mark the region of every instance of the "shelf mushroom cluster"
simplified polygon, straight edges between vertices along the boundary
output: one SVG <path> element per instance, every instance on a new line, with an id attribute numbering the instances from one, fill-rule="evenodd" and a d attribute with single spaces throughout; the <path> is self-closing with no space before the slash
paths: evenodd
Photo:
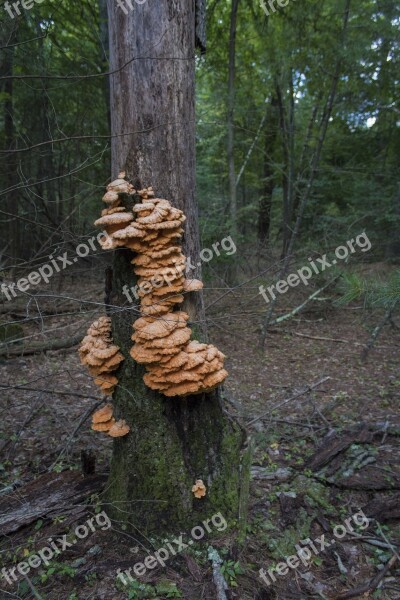
<path id="1" fill-rule="evenodd" d="M 130 353 L 134 360 L 146 366 L 144 381 L 148 387 L 161 392 L 168 397 L 202 393 L 210 391 L 223 381 L 227 375 L 224 365 L 224 355 L 213 346 L 190 340 L 192 330 L 186 325 L 189 317 L 185 312 L 177 309 L 184 299 L 184 293 L 200 290 L 204 286 L 200 280 L 185 278 L 186 258 L 182 252 L 180 241 L 183 233 L 182 226 L 186 219 L 182 211 L 172 206 L 168 200 L 156 198 L 151 187 L 137 192 L 124 178 L 125 174 L 120 172 L 119 178 L 108 186 L 103 200 L 109 206 L 94 224 L 104 228 L 109 236 L 103 244 L 103 248 L 110 249 L 123 246 L 136 253 L 132 261 L 138 280 L 141 317 L 133 324 L 134 332 L 132 339 L 135 343 Z M 138 194 L 142 202 L 134 205 L 130 213 L 121 204 L 125 194 L 131 195 Z"/>
<path id="2" fill-rule="evenodd" d="M 79 350 L 81 364 L 86 365 L 91 375 L 95 377 L 95 382 L 102 390 L 106 394 L 112 394 L 118 381 L 113 372 L 117 370 L 124 357 L 119 351 L 119 347 L 113 344 L 111 333 L 111 319 L 103 315 L 89 327 L 87 334 L 82 341 Z"/>
<path id="3" fill-rule="evenodd" d="M 125 420 L 121 420 L 117 421 L 113 416 L 113 405 L 109 403 L 95 412 L 92 417 L 92 428 L 94 431 L 107 433 L 110 437 L 122 437 L 128 434 L 130 430 L 129 426 L 126 424 Z"/>

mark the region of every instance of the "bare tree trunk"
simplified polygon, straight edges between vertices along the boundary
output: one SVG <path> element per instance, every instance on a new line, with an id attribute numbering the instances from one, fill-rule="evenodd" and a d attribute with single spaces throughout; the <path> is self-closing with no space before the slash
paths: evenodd
<path id="1" fill-rule="evenodd" d="M 200 518 L 221 511 L 227 519 L 238 517 L 241 485 L 240 456 L 243 439 L 243 432 L 224 412 L 218 393 L 207 394 L 170 400 L 147 388 L 143 381 L 143 369 L 130 358 L 132 324 L 137 316 L 137 307 L 128 306 L 121 287 L 135 285 L 130 251 L 124 250 L 115 254 L 111 296 L 111 305 L 122 307 L 112 313 L 113 336 L 126 358 L 117 374 L 120 383 L 113 398 L 117 413 L 127 420 L 132 430 L 128 436 L 115 441 L 107 498 L 115 518 L 140 531 L 163 533 L 198 523 Z M 157 195 L 168 199 L 186 213 L 184 250 L 195 265 L 198 261 L 199 247 L 197 208 L 195 200 L 195 113 L 194 78 L 195 56 L 195 0 L 172 0 L 136 5 L 127 15 L 115 8 L 114 0 L 108 0 L 110 36 L 111 104 L 112 142 L 112 165 L 113 177 L 123 168 L 137 189 L 152 185 Z M 205 333 L 204 310 L 200 294 L 188 294 L 200 297 L 200 301 L 190 301 L 186 308 L 190 310 L 192 328 L 200 339 Z M 192 496 L 191 488 L 197 478 L 202 479 L 207 487 L 207 496 L 199 501 Z"/>
<path id="2" fill-rule="evenodd" d="M 5 99 L 4 102 L 4 149 L 12 151 L 16 145 L 15 139 L 14 120 L 13 85 L 13 78 L 5 79 L 4 86 Z M 17 216 L 13 219 L 7 233 L 7 237 L 10 241 L 6 252 L 14 259 L 19 256 L 20 242 L 20 225 Z M 11 188 L 16 184 L 17 167 L 16 160 L 12 154 L 6 154 L 4 162 L 5 168 L 5 176 L 6 188 Z M 14 46 L 3 50 L 3 57 L 0 64 L 0 71 L 2 76 L 12 75 L 14 66 Z M 10 27 L 5 27 L 0 38 L 3 46 L 15 44 L 17 39 L 17 33 L 18 23 L 10 23 Z M 8 213 L 18 215 L 18 193 L 13 192 L 9 192 L 6 197 L 6 210 Z M 15 259 L 11 264 L 15 265 Z"/>
<path id="3" fill-rule="evenodd" d="M 290 71 L 288 84 L 289 96 L 288 108 L 286 109 L 281 85 L 277 83 L 277 94 L 280 117 L 280 125 L 282 133 L 283 159 L 284 164 L 282 177 L 283 197 L 282 222 L 282 247 L 281 258 L 285 257 L 287 253 L 292 233 L 292 221 L 294 198 L 295 162 L 294 149 L 294 114 L 295 108 L 294 103 L 293 80 L 293 75 Z M 283 87 L 286 88 L 286 81 Z"/>
<path id="4" fill-rule="evenodd" d="M 234 143 L 234 115 L 235 93 L 235 66 L 236 44 L 236 29 L 239 0 L 232 0 L 230 27 L 229 50 L 229 56 L 228 95 L 227 133 L 227 149 L 228 163 L 229 183 L 230 205 L 231 229 L 233 238 L 236 239 L 237 235 L 237 194 L 235 170 Z"/>
<path id="5" fill-rule="evenodd" d="M 99 17 L 100 21 L 99 25 L 100 39 L 100 48 L 101 60 L 105 70 L 109 70 L 109 45 L 108 22 L 107 0 L 99 0 Z M 107 75 L 104 79 L 104 91 L 106 99 L 107 113 L 109 128 L 111 128 L 110 98 L 110 81 Z"/>
<path id="6" fill-rule="evenodd" d="M 273 96 L 266 112 L 265 151 L 263 173 L 263 185 L 262 194 L 259 201 L 258 228 L 258 242 L 260 250 L 268 244 L 270 231 L 271 219 L 272 196 L 274 188 L 274 171 L 272 163 L 272 157 L 278 130 L 279 116 L 277 110 L 277 97 Z"/>

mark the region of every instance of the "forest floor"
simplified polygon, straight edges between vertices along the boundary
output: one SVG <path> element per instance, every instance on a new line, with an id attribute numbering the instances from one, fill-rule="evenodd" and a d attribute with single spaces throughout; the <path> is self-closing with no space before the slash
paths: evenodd
<path id="1" fill-rule="evenodd" d="M 252 478 L 246 539 L 239 541 L 236 533 L 224 533 L 211 541 L 224 561 L 223 570 L 230 588 L 228 598 L 264 600 L 365 598 L 400 599 L 400 541 L 400 380 L 399 363 L 400 329 L 387 325 L 364 362 L 360 354 L 382 316 L 379 311 L 367 312 L 359 302 L 338 308 L 333 302 L 337 292 L 324 293 L 323 298 L 309 303 L 300 314 L 270 329 L 264 350 L 259 349 L 260 323 L 267 306 L 258 292 L 259 280 L 232 290 L 226 287 L 206 289 L 210 338 L 227 356 L 229 376 L 223 391 L 227 409 L 248 427 L 253 449 Z M 101 510 L 100 497 L 109 466 L 112 441 L 91 431 L 89 421 L 81 421 L 101 399 L 98 390 L 77 359 L 76 346 L 23 356 L 0 357 L 2 432 L 0 440 L 0 566 L 8 570 L 55 539 L 71 532 Z M 0 575 L 0 598 L 40 598 L 48 600 L 121 600 L 127 598 L 183 598 L 193 600 L 217 598 L 205 540 L 167 562 L 167 566 L 149 571 L 145 578 L 126 587 L 116 580 L 117 569 L 127 570 L 161 543 L 154 539 L 136 538 L 114 524 L 112 529 L 97 527 L 46 565 L 34 569 L 10 586 Z M 63 289 L 53 290 L 65 299 L 41 298 L 39 304 L 3 306 L 2 319 L 16 323 L 30 343 L 81 336 L 102 308 L 89 302 L 103 298 L 103 282 L 86 278 L 84 283 L 65 283 Z M 310 539 L 311 556 L 295 569 L 287 568 L 285 574 L 268 575 L 268 570 L 295 554 L 302 540 Z M 96 455 L 96 476 L 88 478 L 86 489 L 79 485 L 80 452 L 92 449 Z M 296 289 L 280 297 L 276 315 L 285 315 L 313 291 Z M 260 577 L 259 568 L 265 569 L 270 585 Z M 380 264 L 367 267 L 381 272 L 388 267 Z M 47 498 L 50 506 L 43 512 L 43 499 Z"/>

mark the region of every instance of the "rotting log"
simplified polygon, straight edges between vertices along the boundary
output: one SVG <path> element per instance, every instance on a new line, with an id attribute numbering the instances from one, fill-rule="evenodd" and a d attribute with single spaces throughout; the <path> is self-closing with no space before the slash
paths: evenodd
<path id="1" fill-rule="evenodd" d="M 74 336 L 66 338 L 61 338 L 28 344 L 8 344 L 0 346 L 0 357 L 13 357 L 31 355 L 36 353 L 54 350 L 68 349 L 78 344 L 82 339 L 82 335 L 81 333 Z"/>

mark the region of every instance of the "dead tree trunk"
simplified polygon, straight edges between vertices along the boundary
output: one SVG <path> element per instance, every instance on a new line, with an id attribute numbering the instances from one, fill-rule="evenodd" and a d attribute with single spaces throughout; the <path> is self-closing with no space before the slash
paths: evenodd
<path id="1" fill-rule="evenodd" d="M 218 393 L 171 399 L 149 390 L 143 382 L 143 369 L 130 358 L 132 324 L 138 315 L 136 307 L 128 303 L 122 292 L 123 285 L 135 286 L 135 278 L 130 261 L 133 255 L 127 249 L 115 254 L 111 299 L 112 309 L 113 336 L 126 358 L 118 372 L 119 385 L 114 397 L 115 410 L 130 424 L 131 432 L 127 437 L 115 441 L 107 498 L 112 516 L 138 531 L 163 533 L 198 523 L 200 518 L 221 511 L 227 519 L 237 519 L 239 514 L 241 483 L 240 459 L 243 437 L 242 429 L 225 414 Z M 108 0 L 110 43 L 112 150 L 112 175 L 116 176 L 121 168 L 138 189 L 152 185 L 157 195 L 169 200 L 186 214 L 184 250 L 194 264 L 198 263 L 199 247 L 197 208 L 195 197 L 195 115 L 194 84 L 195 49 L 195 0 L 172 0 L 135 5 L 125 15 L 112 0 Z M 198 339 L 204 339 L 205 331 L 203 301 L 192 300 L 184 307 L 191 317 L 191 326 Z M 197 478 L 202 479 L 207 487 L 207 495 L 200 500 L 194 498 L 191 488 Z"/>
<path id="2" fill-rule="evenodd" d="M 231 229 L 233 238 L 237 239 L 237 196 L 235 166 L 234 139 L 234 116 L 235 94 L 235 67 L 236 45 L 236 29 L 239 0 L 232 0 L 230 24 L 229 55 L 228 82 L 228 98 L 227 133 L 227 149 L 228 161 L 229 183 L 230 205 Z"/>
<path id="3" fill-rule="evenodd" d="M 264 144 L 265 150 L 263 170 L 263 187 L 259 201 L 258 222 L 258 237 L 259 251 L 268 245 L 270 232 L 271 220 L 272 197 L 274 188 L 274 177 L 273 161 L 272 157 L 277 136 L 278 127 L 277 98 L 273 95 L 267 109 L 265 124 L 265 140 Z"/>

